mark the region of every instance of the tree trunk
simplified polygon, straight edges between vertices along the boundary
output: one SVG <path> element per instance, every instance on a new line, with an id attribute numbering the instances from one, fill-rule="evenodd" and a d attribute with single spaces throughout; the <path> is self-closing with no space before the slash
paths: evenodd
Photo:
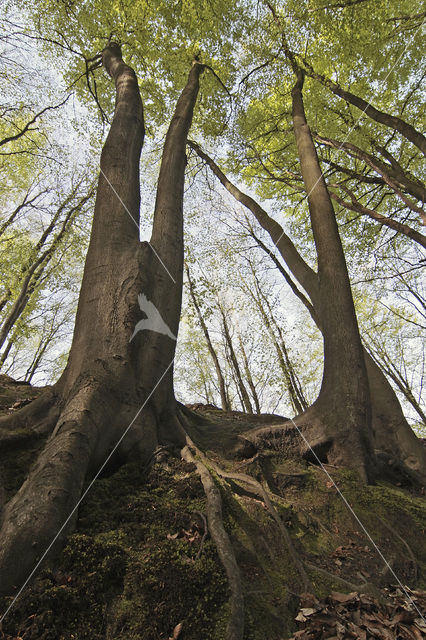
<path id="1" fill-rule="evenodd" d="M 406 420 L 396 394 L 381 370 L 364 348 L 363 350 L 369 383 L 372 412 L 372 425 L 376 449 L 383 451 L 406 466 L 408 472 L 415 474 L 420 480 L 426 481 L 426 451 Z M 233 184 L 213 160 L 194 142 L 188 140 L 188 145 L 203 159 L 224 186 L 235 199 L 249 209 L 263 229 L 268 233 L 294 277 L 305 290 L 312 302 L 314 315 L 311 306 L 306 306 L 318 327 L 322 331 L 319 303 L 319 287 L 317 274 L 305 261 L 279 223 L 274 220 L 252 197 L 246 194 Z M 298 298 L 304 303 L 303 295 Z"/>
<path id="2" fill-rule="evenodd" d="M 343 250 L 333 209 L 305 115 L 302 94 L 303 74 L 296 71 L 297 81 L 292 91 L 294 130 L 303 178 L 307 193 L 312 228 L 318 260 L 319 303 L 324 345 L 324 371 L 320 393 L 313 406 L 295 420 L 301 427 L 309 424 L 309 434 L 316 435 L 316 426 L 312 432 L 311 422 L 319 421 L 319 434 L 323 429 L 325 435 L 331 438 L 331 447 L 328 453 L 328 460 L 333 463 L 342 464 L 356 471 L 365 482 L 373 477 L 373 442 L 371 428 L 371 412 L 368 382 L 360 337 Z"/>
<path id="3" fill-rule="evenodd" d="M 90 193 L 85 196 L 74 206 L 69 211 L 62 222 L 61 227 L 56 235 L 53 239 L 50 246 L 43 251 L 32 263 L 28 263 L 23 267 L 21 276 L 23 277 L 19 293 L 9 311 L 0 328 L 0 348 L 1 348 L 17 321 L 21 316 L 27 306 L 32 295 L 36 289 L 42 275 L 53 256 L 55 251 L 63 239 L 75 215 L 90 198 L 92 194 Z M 57 211 L 53 217 L 51 222 L 44 232 L 34 248 L 35 256 L 38 254 L 45 244 L 47 239 L 52 232 L 59 217 L 66 205 L 73 196 L 74 192 L 65 201 Z"/>
<path id="4" fill-rule="evenodd" d="M 226 390 L 225 380 L 222 371 L 217 354 L 213 346 L 207 326 L 202 315 L 201 310 L 196 297 L 192 280 L 190 274 L 188 266 L 186 264 L 186 271 L 190 294 L 196 312 L 206 340 L 209 352 L 213 361 L 218 381 L 221 400 L 221 406 L 224 411 L 230 411 L 231 407 L 229 401 Z"/>
<path id="5" fill-rule="evenodd" d="M 14 336 L 12 336 L 10 340 L 7 343 L 5 348 L 1 354 L 0 355 L 0 370 L 1 370 L 4 364 L 7 359 L 13 345 L 14 340 Z"/>
<path id="6" fill-rule="evenodd" d="M 262 291 L 254 269 L 252 267 L 252 272 L 255 284 L 256 296 L 248 286 L 247 291 L 253 300 L 258 309 L 268 332 L 277 354 L 278 360 L 293 410 L 297 414 L 302 412 L 307 406 L 300 403 L 298 395 L 294 387 L 292 378 L 288 364 L 289 364 L 287 354 L 282 336 L 280 332 L 281 346 L 278 340 L 272 325 L 277 329 L 278 325 L 273 316 L 271 307 Z M 265 304 L 267 309 L 263 308 Z M 281 348 L 284 344 L 284 350 Z"/>
<path id="7" fill-rule="evenodd" d="M 97 472 L 116 449 L 122 458 L 132 456 L 147 460 L 158 443 L 183 446 L 185 437 L 177 420 L 172 381 L 172 367 L 176 340 L 152 330 L 141 331 L 131 340 L 136 321 L 142 316 L 138 306 L 138 294 L 143 293 L 153 303 L 172 332 L 177 333 L 180 310 L 183 263 L 183 224 L 182 207 L 186 140 L 198 91 L 202 64 L 194 63 L 167 133 L 159 179 L 151 245 L 139 242 L 139 161 L 144 135 L 143 110 L 135 72 L 123 62 L 119 45 L 111 44 L 103 52 L 103 64 L 116 83 L 116 106 L 111 128 L 103 149 L 92 230 L 85 266 L 76 319 L 73 341 L 66 369 L 44 405 L 39 398 L 39 410 L 52 408 L 48 401 L 52 395 L 57 398 L 54 428 L 45 448 L 19 491 L 5 508 L 0 535 L 0 590 L 6 593 L 21 585 L 35 566 L 43 561 L 48 550 L 58 546 L 72 525 L 87 473 Z M 17 413 L 13 417 L 14 425 L 25 419 Z M 25 416 L 32 413 L 30 404 Z"/>
<path id="8" fill-rule="evenodd" d="M 372 347 L 367 345 L 371 357 L 378 366 L 385 372 L 398 388 L 417 413 L 425 426 L 426 426 L 426 415 L 419 403 L 414 396 L 408 380 L 394 364 L 391 359 L 387 357 L 385 353 L 378 351 L 380 350 L 375 351 Z"/>
<path id="9" fill-rule="evenodd" d="M 235 375 L 237 388 L 239 392 L 243 409 L 246 413 L 253 414 L 253 410 L 248 392 L 244 384 L 241 372 L 232 342 L 231 336 L 229 332 L 229 328 L 226 319 L 225 313 L 222 307 L 219 308 L 222 318 L 222 323 L 225 341 L 228 348 L 230 359 Z"/>
<path id="10" fill-rule="evenodd" d="M 251 393 L 255 406 L 257 414 L 261 414 L 261 411 L 259 399 L 253 379 L 251 373 L 248 358 L 246 353 L 241 335 L 239 335 L 239 344 L 241 352 L 243 359 L 244 369 L 246 377 Z"/>

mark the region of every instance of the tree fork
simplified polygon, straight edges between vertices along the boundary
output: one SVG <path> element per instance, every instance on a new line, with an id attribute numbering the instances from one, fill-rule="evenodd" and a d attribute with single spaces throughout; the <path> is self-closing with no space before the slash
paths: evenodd
<path id="1" fill-rule="evenodd" d="M 129 342 L 140 311 L 137 305 L 138 294 L 143 291 L 156 305 L 165 321 L 176 335 L 180 311 L 183 256 L 182 206 L 186 140 L 199 87 L 199 77 L 204 67 L 197 62 L 193 65 L 167 134 L 158 185 L 152 242 L 156 242 L 157 254 L 163 254 L 163 265 L 148 244 L 139 242 L 139 161 L 144 135 L 143 109 L 136 76 L 133 70 L 123 62 L 120 47 L 112 42 L 103 52 L 103 65 L 116 83 L 116 103 L 112 124 L 101 155 L 101 166 L 91 236 L 85 266 L 72 345 L 66 369 L 54 387 L 59 416 L 52 434 L 25 482 L 5 508 L 0 537 L 0 589 L 5 595 L 20 586 L 44 560 L 47 554 L 59 548 L 73 524 L 87 473 L 98 472 L 116 448 L 122 459 L 131 455 L 147 460 L 160 442 L 182 446 L 185 442 L 183 430 L 177 418 L 171 372 L 176 343 L 167 336 L 145 331 Z M 176 283 L 172 296 L 164 265 L 165 258 Z M 171 251 L 165 256 L 168 242 L 172 242 Z"/>

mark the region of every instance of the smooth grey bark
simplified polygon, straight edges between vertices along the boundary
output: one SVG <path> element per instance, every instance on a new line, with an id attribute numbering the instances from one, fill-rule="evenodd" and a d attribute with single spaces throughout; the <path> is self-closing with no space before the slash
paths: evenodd
<path id="1" fill-rule="evenodd" d="M 144 135 L 143 109 L 136 76 L 133 70 L 123 62 L 119 45 L 111 44 L 103 51 L 103 65 L 116 83 L 116 103 L 113 121 L 101 155 L 101 166 L 91 235 L 85 266 L 69 360 L 64 373 L 51 391 L 8 420 L 0 421 L 0 437 L 12 427 L 30 421 L 35 424 L 34 412 L 37 408 L 40 429 L 54 428 L 45 447 L 20 490 L 4 509 L 0 534 L 0 591 L 9 593 L 23 582 L 57 535 L 53 550 L 58 547 L 75 520 L 75 508 L 81 495 L 87 473 L 95 473 L 126 432 L 119 449 L 119 455 L 147 460 L 158 443 L 184 445 L 186 437 L 176 419 L 176 407 L 170 373 L 176 341 L 147 330 L 130 342 L 136 321 L 141 315 L 137 300 L 142 291 L 156 306 L 165 321 L 176 335 L 179 317 L 183 263 L 182 205 L 186 139 L 198 90 L 202 64 L 194 63 L 187 84 L 178 102 L 166 139 L 158 186 L 152 238 L 177 283 L 173 290 L 163 267 L 148 244 L 139 242 L 139 161 Z"/>
<path id="2" fill-rule="evenodd" d="M 426 451 L 406 420 L 396 394 L 384 374 L 364 348 L 364 356 L 369 381 L 372 412 L 372 424 L 376 449 L 386 452 L 390 457 L 400 461 L 407 469 L 426 481 Z M 319 314 L 318 295 L 318 275 L 306 262 L 280 224 L 276 221 L 250 196 L 241 191 L 224 173 L 209 155 L 202 150 L 199 145 L 192 141 L 187 141 L 189 145 L 209 167 L 221 183 L 233 197 L 250 211 L 263 229 L 267 232 L 296 281 L 301 285 L 309 297 L 312 304 L 307 308 L 318 328 L 322 330 L 321 319 Z M 298 296 L 303 303 L 305 295 Z"/>

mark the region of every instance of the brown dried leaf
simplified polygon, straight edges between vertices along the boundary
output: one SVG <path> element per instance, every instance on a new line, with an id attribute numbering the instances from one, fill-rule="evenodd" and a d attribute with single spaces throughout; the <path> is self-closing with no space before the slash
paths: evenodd
<path id="1" fill-rule="evenodd" d="M 301 606 L 307 607 L 311 607 L 314 605 L 318 604 L 318 598 L 314 595 L 308 592 L 305 592 L 300 595 L 300 600 Z"/>
<path id="2" fill-rule="evenodd" d="M 356 592 L 352 592 L 348 594 L 346 594 L 338 592 L 331 592 L 330 599 L 342 603 L 344 603 L 356 600 L 358 597 L 358 593 Z"/>
<path id="3" fill-rule="evenodd" d="M 173 633 L 170 639 L 168 640 L 177 640 L 179 637 L 183 627 L 183 622 L 179 622 L 175 627 L 173 631 Z"/>
<path id="4" fill-rule="evenodd" d="M 179 534 L 179 532 L 178 532 L 174 534 L 167 534 L 167 539 L 170 540 L 174 540 L 178 538 Z"/>

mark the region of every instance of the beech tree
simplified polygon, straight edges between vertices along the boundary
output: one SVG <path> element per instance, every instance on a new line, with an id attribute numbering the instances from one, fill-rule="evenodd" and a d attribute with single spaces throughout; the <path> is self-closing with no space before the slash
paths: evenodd
<path id="1" fill-rule="evenodd" d="M 307 86 L 304 79 L 321 84 L 321 106 L 325 94 L 362 109 L 359 87 L 349 93 L 329 78 L 329 69 L 317 68 L 315 58 L 326 33 L 334 33 L 335 25 L 323 18 L 309 18 L 309 10 L 296 17 L 299 25 L 306 21 L 289 44 L 283 20 L 269 1 L 255 28 L 263 39 L 252 39 L 244 49 L 244 19 L 253 17 L 255 8 L 250 2 L 242 19 L 222 2 L 223 15 L 236 17 L 230 35 L 207 1 L 199 11 L 189 2 L 176 29 L 176 3 L 113 3 L 105 1 L 82 7 L 46 2 L 37 3 L 35 14 L 52 7 L 43 40 L 75 56 L 73 72 L 79 71 L 87 81 L 85 89 L 78 87 L 79 96 L 92 95 L 105 126 L 106 76 L 92 75 L 100 63 L 113 79 L 116 91 L 114 115 L 102 152 L 93 223 L 79 299 L 73 340 L 66 367 L 58 381 L 27 406 L 0 420 L 0 442 L 18 444 L 29 438 L 48 440 L 23 485 L 3 508 L 0 535 L 0 588 L 5 594 L 20 586 L 61 543 L 73 525 L 86 480 L 113 460 L 118 465 L 133 459 L 147 468 L 161 446 L 195 464 L 206 493 L 209 529 L 227 574 L 231 594 L 227 639 L 243 639 L 244 610 L 238 565 L 221 517 L 220 497 L 204 457 L 187 433 L 188 422 L 195 417 L 175 400 L 173 374 L 175 350 L 181 309 L 184 262 L 183 203 L 187 145 L 197 153 L 232 196 L 249 209 L 275 245 L 291 274 L 280 269 L 291 289 L 303 303 L 324 335 L 324 374 L 318 398 L 309 407 L 290 370 L 288 383 L 298 414 L 293 421 L 262 427 L 244 435 L 250 454 L 278 439 L 288 455 L 303 455 L 306 459 L 346 466 L 356 472 L 362 482 L 374 481 L 380 474 L 379 453 L 417 483 L 426 476 L 426 452 L 406 421 L 397 399 L 381 369 L 362 346 L 345 254 L 346 236 L 339 231 L 332 199 L 344 208 L 363 214 L 421 247 L 425 240 L 417 225 L 424 191 L 417 175 L 420 149 L 416 129 L 387 109 L 367 105 L 373 124 L 393 129 L 385 142 L 375 129 L 355 134 L 355 140 L 342 141 L 330 115 L 337 105 L 321 108 L 314 128 L 312 83 Z M 285 204 L 307 199 L 309 217 L 294 216 L 294 227 L 302 226 L 314 241 L 317 270 L 311 268 L 282 226 L 252 197 L 237 187 L 196 142 L 188 142 L 202 72 L 209 69 L 208 79 L 220 92 L 209 91 L 201 105 L 198 131 L 217 142 L 225 127 L 224 107 L 231 95 L 224 82 L 233 86 L 237 68 L 241 76 L 246 56 L 253 56 L 256 66 L 240 80 L 243 85 L 262 68 L 272 93 L 260 97 L 257 87 L 248 97 L 239 95 L 238 112 L 228 133 L 228 163 L 264 195 L 285 196 Z M 159 126 L 174 99 L 188 52 L 194 56 L 187 83 L 179 97 L 164 141 L 150 242 L 139 241 L 140 184 L 139 163 L 145 132 L 144 114 L 137 74 L 146 65 L 147 75 L 141 83 L 152 117 L 149 126 Z M 248 414 L 261 409 L 243 339 L 238 332 L 232 336 L 225 308 L 220 309 L 223 332 L 241 403 Z M 188 274 L 190 294 L 214 364 L 223 407 L 231 405 L 226 382 Z M 311 26 L 314 31 L 312 60 L 295 53 Z M 379 211 L 382 201 L 410 215 L 410 226 Z M 159 33 L 165 24 L 170 34 L 167 55 L 160 55 Z M 249 478 L 249 483 L 273 513 L 266 488 Z M 417 148 L 411 153 L 400 140 L 396 154 L 391 141 L 397 132 Z M 150 321 L 149 307 L 161 320 L 162 332 L 140 319 L 144 313 Z M 344 61 L 342 46 L 331 38 L 333 60 Z M 88 50 L 92 37 L 106 45 L 100 56 Z M 133 67 L 125 63 L 116 36 L 127 45 Z M 192 36 L 199 16 L 207 18 L 199 27 L 203 47 Z M 338 121 L 354 122 L 352 113 L 337 108 Z M 276 512 L 273 516 L 291 549 L 291 541 Z M 304 587 L 309 588 L 309 577 L 295 558 Z M 365 185 L 376 188 L 372 202 L 363 191 Z M 287 2 L 289 16 L 298 11 L 297 3 Z M 334 181 L 322 170 L 321 161 L 330 167 Z M 285 343 L 277 344 L 287 367 Z M 342 64 L 345 79 L 350 78 L 349 64 Z M 388 9 L 380 9 L 374 19 L 381 20 Z M 219 31 L 222 39 L 214 50 L 214 37 Z M 211 392 L 204 378 L 206 401 Z M 207 57 L 200 48 L 213 46 Z M 85 29 L 73 34 L 76 22 Z M 269 108 L 273 118 L 262 118 Z M 171 86 L 172 99 L 163 89 Z M 220 477 L 229 476 L 212 466 Z M 365 25 L 360 40 L 367 39 Z M 347 154 L 336 159 L 332 152 Z"/>
<path id="2" fill-rule="evenodd" d="M 138 335 L 128 343 L 139 315 L 138 295 L 143 292 L 155 306 L 172 331 L 177 334 L 180 311 L 183 269 L 183 231 L 182 210 L 186 141 L 204 65 L 194 61 L 186 86 L 178 102 L 166 138 L 158 183 L 151 243 L 139 243 L 139 159 L 144 137 L 143 109 L 135 74 L 122 60 L 120 47 L 112 42 L 102 53 L 103 65 L 115 82 L 117 94 L 115 111 L 109 134 L 103 149 L 92 230 L 78 306 L 73 343 L 66 368 L 58 382 L 25 410 L 2 420 L 2 438 L 17 424 L 39 434 L 51 433 L 45 448 L 18 494 L 8 503 L 2 515 L 0 572 L 2 592 L 7 592 L 25 579 L 58 532 L 61 540 L 66 534 L 88 470 L 98 467 L 121 436 L 118 456 L 137 456 L 146 463 L 159 442 L 182 447 L 185 442 L 174 399 L 172 371 L 175 341 L 164 335 L 150 331 Z"/>
<path id="3" fill-rule="evenodd" d="M 186 274 L 189 287 L 190 296 L 197 314 L 198 319 L 203 331 L 210 355 L 213 361 L 217 377 L 220 392 L 221 404 L 223 410 L 227 411 L 231 409 L 224 376 L 219 360 L 218 356 L 214 347 L 205 321 L 202 314 L 197 298 L 194 286 L 190 274 L 189 267 L 186 265 Z"/>
<path id="4" fill-rule="evenodd" d="M 364 348 L 365 364 L 368 374 L 374 436 L 377 449 L 389 454 L 406 465 L 407 469 L 424 477 L 426 466 L 426 456 L 422 444 L 406 421 L 395 393 L 381 370 Z M 189 145 L 209 166 L 225 188 L 252 213 L 257 221 L 269 235 L 295 279 L 308 294 L 310 300 L 298 289 L 298 298 L 302 300 L 319 328 L 323 331 L 317 273 L 307 264 L 282 226 L 265 211 L 253 198 L 242 191 L 225 175 L 214 161 L 194 141 L 189 141 Z M 309 447 L 305 448 L 306 444 L 300 443 L 302 450 L 309 452 Z M 312 161 L 317 167 L 317 160 Z M 323 193 L 327 190 L 322 186 Z"/>

